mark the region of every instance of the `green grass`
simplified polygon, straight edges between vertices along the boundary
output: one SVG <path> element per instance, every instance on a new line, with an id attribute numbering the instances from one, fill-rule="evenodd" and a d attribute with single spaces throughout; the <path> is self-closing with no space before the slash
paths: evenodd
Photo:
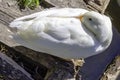
<path id="1" fill-rule="evenodd" d="M 19 4 L 20 8 L 24 8 L 29 7 L 27 8 L 33 9 L 39 6 L 40 2 L 39 0 L 18 0 L 18 6 Z"/>

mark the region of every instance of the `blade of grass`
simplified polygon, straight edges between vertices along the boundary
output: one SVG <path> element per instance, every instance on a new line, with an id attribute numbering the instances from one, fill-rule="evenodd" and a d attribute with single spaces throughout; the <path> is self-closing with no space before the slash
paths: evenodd
<path id="1" fill-rule="evenodd" d="M 39 6 L 40 2 L 39 0 L 18 0 L 18 5 L 21 7 L 25 7 L 23 8 L 28 7 L 31 9 L 33 9 Z"/>

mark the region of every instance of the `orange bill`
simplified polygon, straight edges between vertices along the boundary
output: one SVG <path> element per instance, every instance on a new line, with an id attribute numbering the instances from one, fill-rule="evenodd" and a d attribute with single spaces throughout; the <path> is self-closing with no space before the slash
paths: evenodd
<path id="1" fill-rule="evenodd" d="M 80 22 L 82 20 L 83 16 L 83 15 L 75 17 L 79 19 L 80 19 Z"/>

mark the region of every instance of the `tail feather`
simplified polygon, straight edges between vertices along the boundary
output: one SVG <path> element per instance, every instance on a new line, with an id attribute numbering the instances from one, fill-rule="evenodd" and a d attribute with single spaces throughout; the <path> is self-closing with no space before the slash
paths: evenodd
<path id="1" fill-rule="evenodd" d="M 21 21 L 14 21 L 10 23 L 8 28 L 9 28 L 11 32 L 17 32 L 17 28 L 21 27 L 21 23 L 22 24 L 24 23 Z"/>

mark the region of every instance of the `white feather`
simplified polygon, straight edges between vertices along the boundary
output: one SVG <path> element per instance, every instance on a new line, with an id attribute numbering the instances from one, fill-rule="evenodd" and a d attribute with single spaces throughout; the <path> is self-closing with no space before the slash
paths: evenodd
<path id="1" fill-rule="evenodd" d="M 67 8 L 62 8 L 60 9 L 52 9 L 39 12 L 26 16 L 16 19 L 12 22 L 10 24 L 10 28 L 14 29 L 12 30 L 16 29 L 17 30 L 12 32 L 15 32 L 13 36 L 16 41 L 24 46 L 40 52 L 44 52 L 49 54 L 64 58 L 76 58 L 85 57 L 83 58 L 97 54 L 103 51 L 110 45 L 112 38 L 112 34 L 111 23 L 109 18 L 103 15 L 93 12 L 93 18 L 95 17 L 94 14 L 98 15 L 97 17 L 100 15 L 100 20 L 102 16 L 105 19 L 101 19 L 104 21 L 102 25 L 98 27 L 98 28 L 102 31 L 95 31 L 96 36 L 93 33 L 95 29 L 94 28 L 90 28 L 90 29 L 88 28 L 93 26 L 86 27 L 86 23 L 84 24 L 83 20 L 81 21 L 77 18 L 76 17 L 83 15 L 86 13 L 90 12 L 88 11 L 83 9 Z M 102 27 L 107 30 L 104 30 L 103 32 L 102 28 L 99 28 L 99 27 Z M 96 32 L 101 33 L 99 34 L 96 33 Z M 96 24 L 91 24 L 94 25 L 98 25 Z M 98 18 L 98 22 L 99 22 L 99 18 Z M 96 20 L 95 23 L 97 23 Z M 98 38 L 102 38 L 102 39 L 100 39 Z M 105 38 L 104 41 L 103 38 Z M 89 17 L 92 15 L 88 16 Z M 84 15 L 83 18 L 84 20 Z M 90 30 L 91 29 L 93 30 Z"/>

